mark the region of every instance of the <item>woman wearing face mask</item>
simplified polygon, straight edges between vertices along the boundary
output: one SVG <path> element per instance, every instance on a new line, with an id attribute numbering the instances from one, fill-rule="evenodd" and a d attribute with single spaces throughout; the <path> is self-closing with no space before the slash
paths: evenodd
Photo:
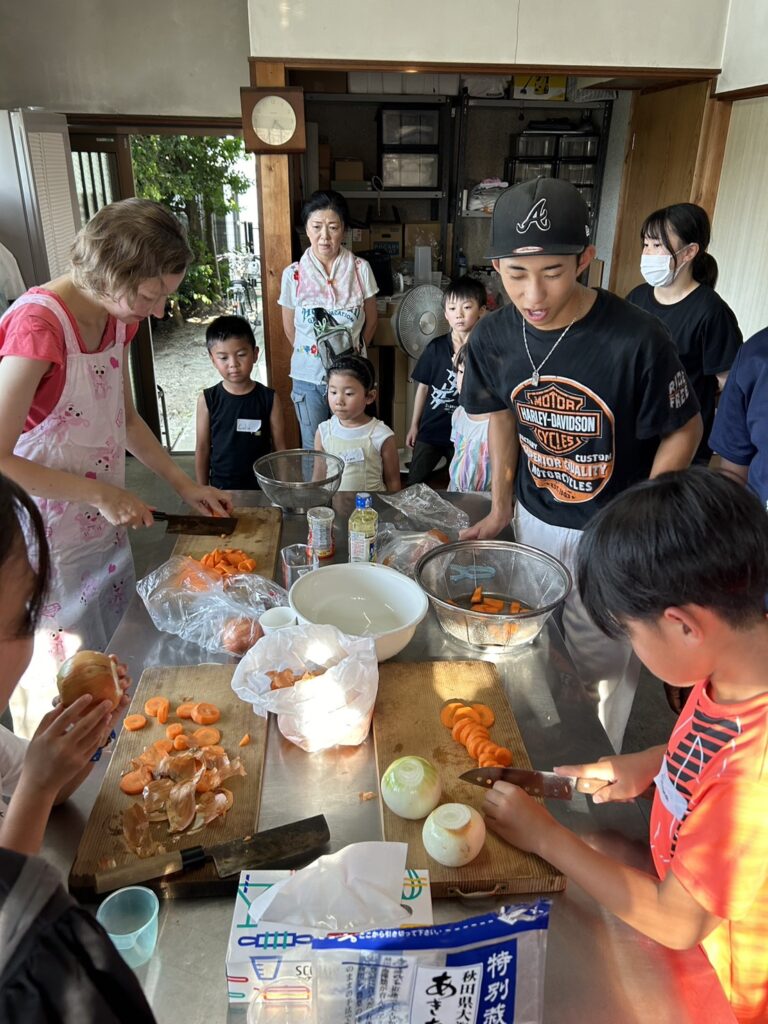
<path id="1" fill-rule="evenodd" d="M 626 299 L 659 318 L 668 329 L 676 345 L 682 363 L 699 401 L 704 425 L 703 438 L 693 462 L 707 463 L 712 454 L 707 444 L 714 417 L 718 393 L 722 388 L 743 338 L 733 311 L 714 290 L 718 272 L 716 260 L 706 251 L 710 240 L 710 222 L 707 214 L 700 206 L 689 203 L 679 203 L 656 211 L 647 217 L 641 229 L 642 252 L 640 268 L 646 282 L 631 291 Z"/>

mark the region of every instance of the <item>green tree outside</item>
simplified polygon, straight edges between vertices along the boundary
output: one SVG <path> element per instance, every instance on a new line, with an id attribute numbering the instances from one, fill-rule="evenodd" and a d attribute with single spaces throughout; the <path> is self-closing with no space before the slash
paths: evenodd
<path id="1" fill-rule="evenodd" d="M 238 196 L 246 192 L 249 186 L 249 180 L 235 170 L 237 161 L 245 155 L 242 140 L 238 138 L 172 135 L 131 136 L 131 149 L 136 191 L 137 196 L 158 201 L 184 217 L 187 224 L 190 242 L 195 258 L 179 290 L 178 296 L 179 304 L 185 313 L 221 300 L 228 284 L 225 265 L 221 267 L 221 280 L 217 271 L 212 230 L 212 216 L 221 216 L 236 209 Z"/>

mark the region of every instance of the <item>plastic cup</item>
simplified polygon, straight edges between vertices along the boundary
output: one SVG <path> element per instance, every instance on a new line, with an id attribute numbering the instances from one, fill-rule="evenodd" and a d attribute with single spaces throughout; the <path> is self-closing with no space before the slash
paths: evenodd
<path id="1" fill-rule="evenodd" d="M 286 590 L 290 590 L 291 586 L 300 578 L 307 573 L 319 567 L 319 560 L 317 555 L 307 544 L 294 544 L 283 548 L 281 552 L 281 558 L 283 585 Z"/>
<path id="2" fill-rule="evenodd" d="M 117 890 L 101 903 L 97 911 L 96 917 L 127 964 L 134 969 L 148 961 L 154 951 L 157 939 L 159 902 L 155 893 L 146 887 L 134 886 Z"/>
<path id="3" fill-rule="evenodd" d="M 271 634 L 277 630 L 290 626 L 295 625 L 297 621 L 296 615 L 290 607 L 282 606 L 278 606 L 267 610 L 259 617 L 259 623 L 262 628 L 265 635 Z"/>

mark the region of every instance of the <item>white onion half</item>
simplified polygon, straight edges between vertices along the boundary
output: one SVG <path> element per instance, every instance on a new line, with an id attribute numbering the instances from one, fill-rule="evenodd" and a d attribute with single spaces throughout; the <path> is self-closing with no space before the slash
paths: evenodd
<path id="1" fill-rule="evenodd" d="M 429 856 L 444 866 L 459 867 L 467 864 L 477 856 L 484 845 L 486 830 L 483 818 L 473 807 L 458 803 L 448 803 L 438 807 L 432 812 L 424 823 L 422 837 L 424 846 Z"/>
<path id="2" fill-rule="evenodd" d="M 406 756 L 393 761 L 385 771 L 381 780 L 381 791 L 383 800 L 393 813 L 404 818 L 413 820 L 423 818 L 437 806 L 441 793 L 441 783 L 436 769 L 432 763 L 423 758 L 415 756 Z"/>

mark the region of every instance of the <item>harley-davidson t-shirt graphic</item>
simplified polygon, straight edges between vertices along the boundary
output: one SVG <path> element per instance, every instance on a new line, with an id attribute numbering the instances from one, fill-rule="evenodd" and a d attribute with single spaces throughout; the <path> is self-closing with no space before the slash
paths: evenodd
<path id="1" fill-rule="evenodd" d="M 535 486 L 548 489 L 557 500 L 566 503 L 578 503 L 591 500 L 609 481 L 614 467 L 615 454 L 613 413 L 595 393 L 577 381 L 564 378 L 551 379 L 544 376 L 536 387 L 529 381 L 514 390 L 511 397 L 517 420 L 521 447 L 527 459 L 529 473 Z"/>

